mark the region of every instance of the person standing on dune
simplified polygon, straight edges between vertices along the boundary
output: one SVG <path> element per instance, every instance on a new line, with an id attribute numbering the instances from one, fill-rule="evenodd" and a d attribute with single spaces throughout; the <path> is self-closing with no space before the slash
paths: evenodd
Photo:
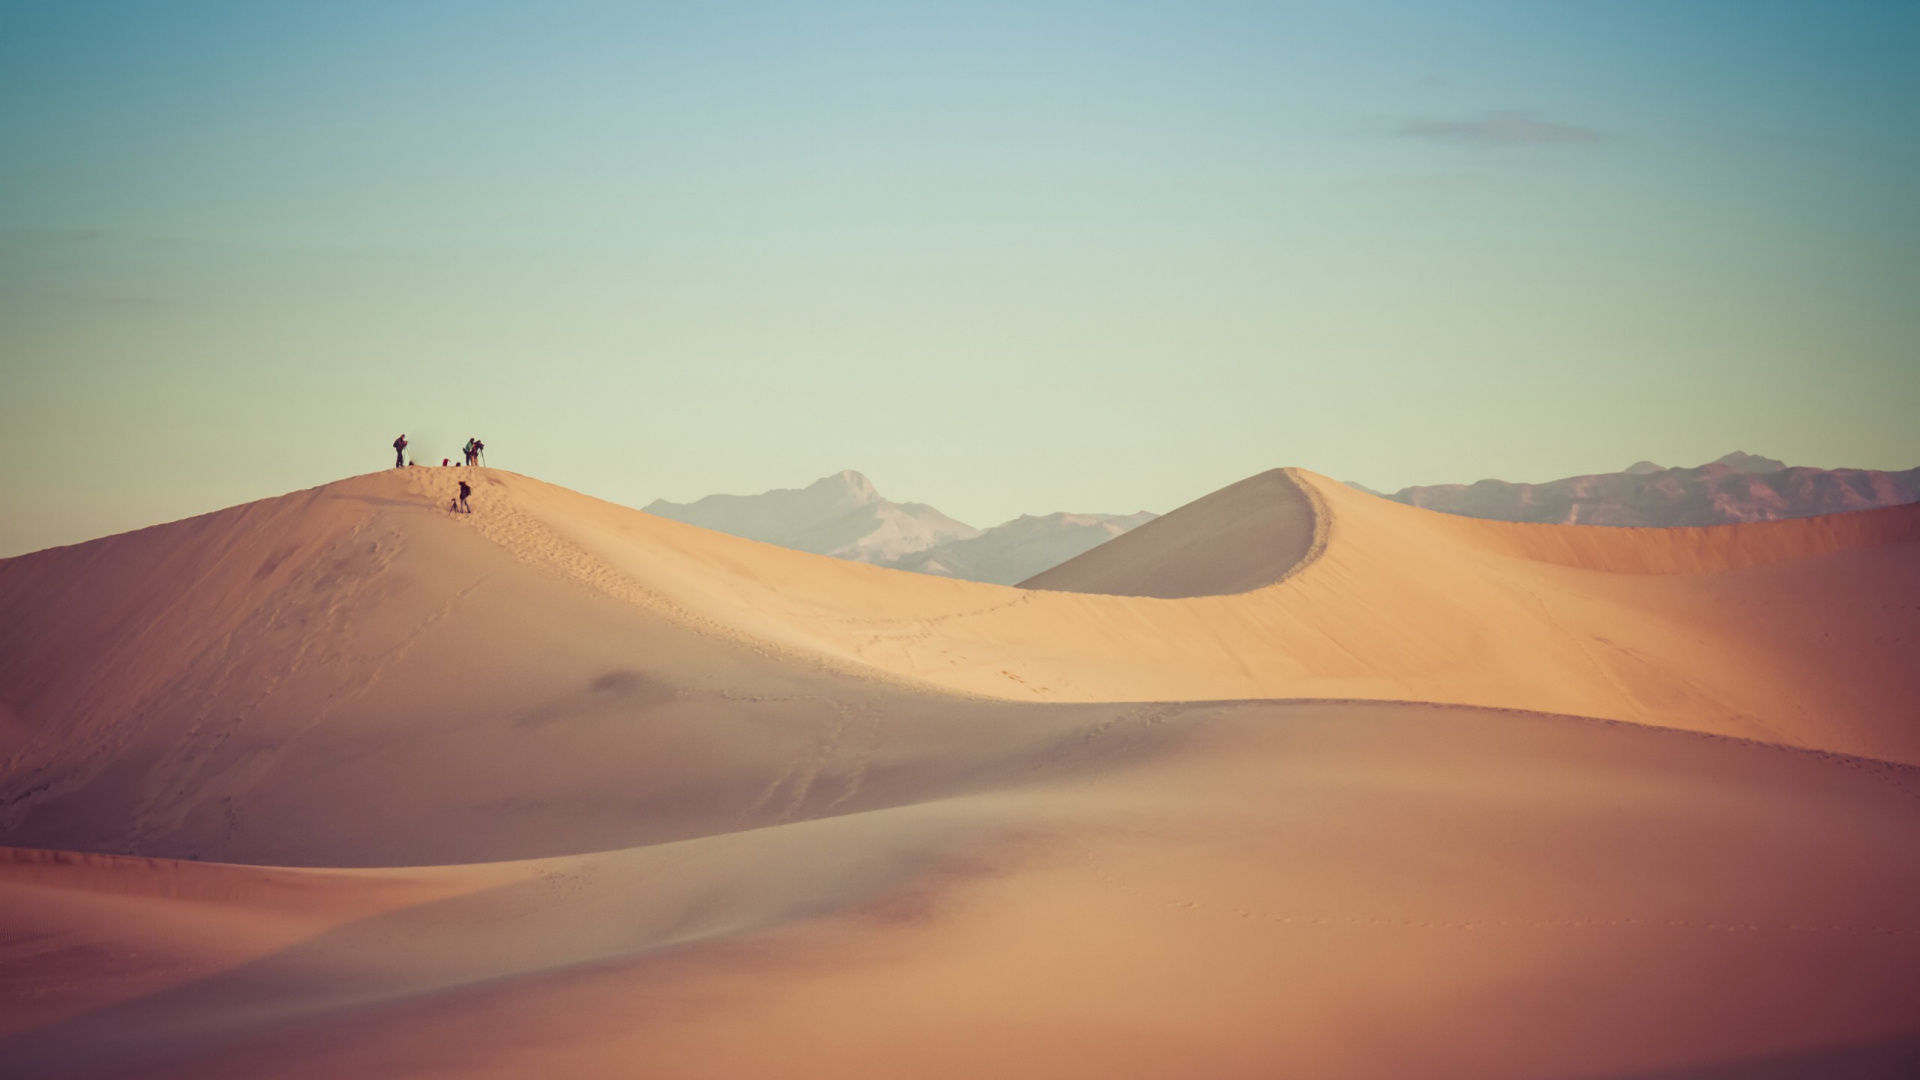
<path id="1" fill-rule="evenodd" d="M 468 498 L 471 493 L 471 486 L 463 479 L 459 484 L 459 493 L 456 504 L 460 513 L 472 513 L 468 503 Z"/>
<path id="2" fill-rule="evenodd" d="M 405 450 L 408 445 L 407 439 L 403 432 L 394 442 L 393 446 L 396 452 L 396 469 L 406 466 Z"/>

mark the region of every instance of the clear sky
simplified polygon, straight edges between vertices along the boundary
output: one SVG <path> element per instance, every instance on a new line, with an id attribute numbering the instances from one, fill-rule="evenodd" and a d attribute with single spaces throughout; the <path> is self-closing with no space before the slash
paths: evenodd
<path id="1" fill-rule="evenodd" d="M 0 555 L 135 527 L 381 468 L 401 431 L 433 462 L 478 433 L 493 463 L 627 504 L 799 485 L 843 467 L 983 527 L 1025 512 L 1165 510 L 1262 468 L 1293 464 L 1378 487 L 1617 470 L 1640 458 L 1693 465 L 1738 448 L 1812 465 L 1908 468 L 1920 458 L 1920 4 L 1748 0 L 876 3 L 101 2 L 0 2 Z"/>

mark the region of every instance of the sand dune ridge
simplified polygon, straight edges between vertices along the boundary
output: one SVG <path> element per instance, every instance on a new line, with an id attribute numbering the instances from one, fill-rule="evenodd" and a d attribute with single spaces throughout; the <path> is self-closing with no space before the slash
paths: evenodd
<path id="1" fill-rule="evenodd" d="M 1920 982 L 1919 806 L 1920 515 L 1913 509 L 1693 530 L 1590 529 L 1468 521 L 1376 499 L 1298 470 L 1269 471 L 1189 505 L 1016 588 L 915 575 L 776 548 L 643 514 L 499 470 L 410 469 L 371 475 L 182 522 L 0 563 L 0 840 L 0 1058 L 28 1076 L 631 1075 L 845 1075 L 848 1045 L 875 1075 L 1478 1077 L 1604 1076 L 1706 1063 L 1907 1054 Z M 473 515 L 446 512 L 455 480 L 474 483 Z"/>

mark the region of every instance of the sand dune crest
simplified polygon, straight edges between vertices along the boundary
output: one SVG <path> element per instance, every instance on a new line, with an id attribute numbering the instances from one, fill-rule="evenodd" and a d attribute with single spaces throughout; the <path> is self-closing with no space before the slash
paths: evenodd
<path id="1" fill-rule="evenodd" d="M 1328 511 L 1316 487 L 1299 479 L 1296 470 L 1275 469 L 1235 483 L 1021 583 L 1021 588 L 1131 596 L 1177 598 L 1243 593 L 1280 582 L 1308 565 L 1325 550 L 1330 525 Z"/>

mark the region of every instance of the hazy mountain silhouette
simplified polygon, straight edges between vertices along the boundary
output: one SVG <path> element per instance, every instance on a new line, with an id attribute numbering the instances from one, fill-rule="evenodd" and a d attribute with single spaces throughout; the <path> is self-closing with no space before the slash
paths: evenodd
<path id="1" fill-rule="evenodd" d="M 882 497 L 865 475 L 849 470 L 819 480 L 803 489 L 779 489 L 751 496 L 716 494 L 685 505 L 658 499 L 643 509 L 648 513 L 784 547 L 858 561 L 884 563 L 946 542 L 980 536 L 981 530 L 951 518 L 924 504 L 893 502 Z"/>
<path id="2" fill-rule="evenodd" d="M 1386 497 L 1402 503 L 1460 515 L 1497 520 L 1618 526 L 1699 526 L 1735 522 L 1795 518 L 1877 508 L 1920 501 L 1920 468 L 1898 472 L 1790 467 L 1778 460 L 1736 451 L 1698 468 L 1670 468 L 1644 460 L 1619 473 L 1585 475 L 1537 484 L 1484 480 L 1475 483 L 1408 487 Z"/>
<path id="3" fill-rule="evenodd" d="M 1153 512 L 1143 511 L 1130 515 L 1055 513 L 1042 516 L 1025 515 L 990 529 L 973 538 L 952 541 L 900 558 L 888 564 L 898 569 L 996 584 L 1015 584 L 1062 563 L 1158 517 Z"/>
<path id="4" fill-rule="evenodd" d="M 938 576 L 1004 584 L 1018 582 L 1076 556 L 1157 516 L 1150 512 L 1122 515 L 1059 513 L 1021 517 L 984 531 L 952 518 L 923 503 L 894 503 L 881 495 L 863 474 L 849 470 L 817 481 L 803 489 L 779 489 L 756 495 L 711 495 L 686 505 L 659 500 L 643 508 L 649 513 L 780 546 Z"/>
<path id="5" fill-rule="evenodd" d="M 1737 450 L 1717 459 L 1712 464 L 1726 465 L 1741 473 L 1757 475 L 1769 474 L 1782 471 L 1788 468 L 1784 461 L 1750 454 Z"/>

